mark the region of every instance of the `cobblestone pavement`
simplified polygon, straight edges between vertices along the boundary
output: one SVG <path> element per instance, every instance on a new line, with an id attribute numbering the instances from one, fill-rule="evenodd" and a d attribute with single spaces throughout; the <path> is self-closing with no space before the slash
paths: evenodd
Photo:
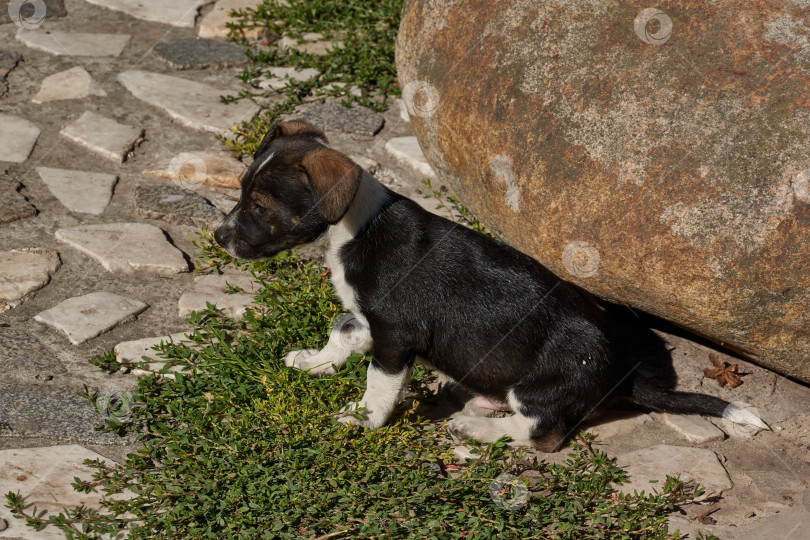
<path id="1" fill-rule="evenodd" d="M 95 409 L 77 394 L 86 385 L 108 396 L 124 396 L 135 384 L 138 373 L 105 375 L 87 360 L 114 347 L 120 359 L 136 359 L 164 335 L 182 339 L 187 313 L 212 301 L 237 317 L 251 300 L 249 295 L 224 295 L 225 281 L 251 289 L 249 275 L 195 277 L 189 272 L 196 253 L 191 241 L 201 226 L 213 227 L 234 204 L 240 174 L 248 163 L 232 159 L 215 136 L 258 110 L 251 102 L 224 106 L 218 97 L 247 87 L 237 77 L 244 56 L 224 39 L 227 6 L 241 3 L 229 0 L 47 0 L 45 20 L 34 11 L 17 18 L 0 12 L 0 368 L 0 494 L 17 490 L 45 510 L 96 502 L 92 497 L 74 493 L 68 485 L 74 476 L 88 476 L 81 461 L 96 456 L 119 463 L 133 448 L 133 441 L 94 431 L 93 426 L 108 412 Z M 775 430 L 754 435 L 736 433 L 721 420 L 614 410 L 594 428 L 604 448 L 629 467 L 634 488 L 650 490 L 649 481 L 671 472 L 699 481 L 714 498 L 671 519 L 683 532 L 710 531 L 724 538 L 810 538 L 810 497 L 807 493 L 810 464 L 810 389 L 718 351 L 718 355 L 746 371 L 744 386 L 732 390 L 702 376 L 712 348 L 678 332 L 662 333 L 670 344 L 681 387 L 750 403 Z M 423 197 L 420 180 L 430 173 L 399 104 L 381 115 L 365 109 L 347 109 L 329 103 L 312 105 L 299 114 L 325 127 L 331 142 L 391 187 L 433 210 L 435 203 Z M 60 538 L 53 533 L 28 530 L 4 508 L 0 510 L 0 538 Z M 693 520 L 715 502 L 721 508 L 711 515 L 718 524 L 706 525 Z M 280 81 L 262 82 L 270 101 Z M 279 65 L 279 78 L 289 74 Z"/>

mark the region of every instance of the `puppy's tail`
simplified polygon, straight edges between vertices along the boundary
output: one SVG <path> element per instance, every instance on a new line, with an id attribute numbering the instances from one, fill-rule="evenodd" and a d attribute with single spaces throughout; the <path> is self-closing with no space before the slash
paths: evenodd
<path id="1" fill-rule="evenodd" d="M 751 409 L 738 406 L 719 398 L 703 394 L 673 391 L 663 387 L 643 377 L 637 376 L 633 381 L 630 397 L 632 401 L 656 411 L 683 414 L 700 414 L 721 417 L 741 426 L 750 426 L 765 430 L 772 429 L 756 415 Z"/>

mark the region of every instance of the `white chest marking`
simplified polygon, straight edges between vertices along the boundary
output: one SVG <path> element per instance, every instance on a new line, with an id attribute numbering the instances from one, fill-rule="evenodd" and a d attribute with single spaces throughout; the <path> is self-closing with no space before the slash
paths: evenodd
<path id="1" fill-rule="evenodd" d="M 368 327 L 368 322 L 360 311 L 354 289 L 347 282 L 343 265 L 340 259 L 340 250 L 355 237 L 359 230 L 379 213 L 387 197 L 386 188 L 364 170 L 357 192 L 346 215 L 336 224 L 328 228 L 327 235 L 328 246 L 325 255 L 326 263 L 332 274 L 331 279 L 337 294 L 346 310 L 350 311 L 359 320 Z"/>

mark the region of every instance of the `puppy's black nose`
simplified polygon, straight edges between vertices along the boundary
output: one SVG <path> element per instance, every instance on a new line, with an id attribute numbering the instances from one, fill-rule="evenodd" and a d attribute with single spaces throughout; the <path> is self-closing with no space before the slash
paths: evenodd
<path id="1" fill-rule="evenodd" d="M 214 235 L 215 240 L 220 246 L 224 248 L 228 243 L 230 239 L 230 232 L 226 226 L 220 226 L 216 231 Z"/>

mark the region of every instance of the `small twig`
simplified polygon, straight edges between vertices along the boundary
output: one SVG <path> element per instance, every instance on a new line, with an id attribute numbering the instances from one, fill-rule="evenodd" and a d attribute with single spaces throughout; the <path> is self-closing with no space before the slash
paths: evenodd
<path id="1" fill-rule="evenodd" d="M 348 532 L 344 530 L 326 534 L 315 538 L 314 540 L 328 540 L 328 539 L 337 537 L 344 534 Z"/>
<path id="2" fill-rule="evenodd" d="M 595 454 L 591 447 L 590 443 L 580 434 L 577 434 L 576 439 L 577 439 L 582 442 L 583 445 L 592 457 L 595 457 Z"/>
<path id="3" fill-rule="evenodd" d="M 717 503 L 708 509 L 703 513 L 695 518 L 699 523 L 704 524 L 711 524 L 707 519 L 709 515 L 715 512 L 721 508 Z"/>

